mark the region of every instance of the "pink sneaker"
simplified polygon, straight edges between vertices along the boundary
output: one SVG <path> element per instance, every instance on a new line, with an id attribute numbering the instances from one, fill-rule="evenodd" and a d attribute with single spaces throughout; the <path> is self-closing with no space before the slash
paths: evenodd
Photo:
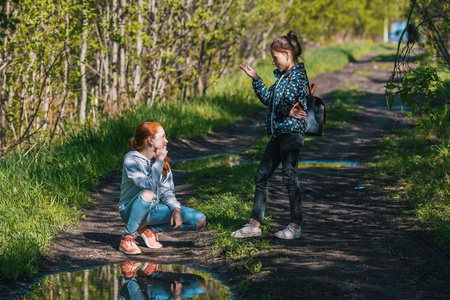
<path id="1" fill-rule="evenodd" d="M 141 263 L 140 262 L 128 261 L 126 262 L 125 262 L 120 265 L 122 273 L 124 276 L 124 277 L 128 279 L 136 276 L 136 271 L 141 265 Z"/>
<path id="2" fill-rule="evenodd" d="M 162 248 L 163 246 L 162 244 L 158 242 L 158 237 L 157 233 L 152 231 L 152 230 L 147 227 L 143 228 L 138 229 L 138 233 L 143 239 L 147 247 L 152 248 Z"/>
<path id="3" fill-rule="evenodd" d="M 141 254 L 141 250 L 138 248 L 137 244 L 138 244 L 135 240 L 136 237 L 128 234 L 126 235 L 121 237 L 121 243 L 120 241 L 119 251 L 124 252 L 122 253 L 134 255 Z"/>

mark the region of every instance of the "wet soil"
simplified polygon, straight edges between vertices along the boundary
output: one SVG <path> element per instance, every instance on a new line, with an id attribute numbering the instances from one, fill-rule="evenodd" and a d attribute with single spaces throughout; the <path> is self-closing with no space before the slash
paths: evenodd
<path id="1" fill-rule="evenodd" d="M 162 249 L 141 248 L 143 254 L 132 259 L 167 264 L 184 264 L 198 267 L 217 275 L 225 285 L 230 286 L 236 299 L 450 299 L 450 253 L 433 243 L 429 232 L 414 227 L 403 218 L 406 200 L 394 202 L 389 199 L 389 190 L 384 183 L 372 182 L 364 177 L 367 163 L 375 160 L 375 149 L 380 139 L 395 128 L 407 128 L 411 125 L 398 113 L 375 108 L 382 106 L 383 87 L 390 75 L 390 69 L 373 62 L 374 55 L 369 55 L 337 72 L 320 75 L 313 80 L 318 86 L 317 93 L 331 106 L 334 100 L 326 95 L 332 90 L 345 88 L 354 83 L 366 93 L 361 102 L 362 108 L 357 117 L 341 128 L 329 131 L 302 152 L 302 160 L 353 161 L 360 163 L 358 167 L 299 169 L 299 180 L 306 191 L 306 199 L 303 204 L 304 220 L 301 240 L 277 240 L 272 237 L 272 233 L 285 227 L 289 217 L 289 205 L 279 170 L 275 173 L 271 181 L 269 211 L 276 225 L 272 232 L 267 233 L 260 239 L 270 239 L 273 246 L 271 251 L 264 252 L 253 259 L 262 262 L 261 271 L 254 275 L 244 275 L 231 264 L 209 252 L 214 238 L 213 232 L 205 230 L 198 232 L 175 232 L 161 235 Z M 45 257 L 45 265 L 40 275 L 89 268 L 99 265 L 121 262 L 131 258 L 117 250 L 124 225 L 117 212 L 117 204 L 120 192 L 120 171 L 105 180 L 92 195 L 98 205 L 94 208 L 86 210 L 86 218 L 81 220 L 78 227 L 61 233 L 52 241 L 49 252 Z M 251 117 L 207 136 L 173 141 L 169 144 L 169 155 L 174 159 L 190 158 L 219 153 L 242 153 L 263 134 L 264 110 L 259 110 Z M 174 171 L 177 197 L 185 206 L 193 194 L 193 187 L 187 184 L 188 172 Z M 27 281 L 17 285 L 2 283 L 0 287 L 0 298 L 13 298 L 26 286 Z M 365 187 L 358 190 L 354 187 Z"/>

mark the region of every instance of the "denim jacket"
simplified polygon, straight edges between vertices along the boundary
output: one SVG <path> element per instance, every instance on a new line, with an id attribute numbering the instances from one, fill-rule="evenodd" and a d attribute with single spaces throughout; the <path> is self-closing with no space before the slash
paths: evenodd
<path id="1" fill-rule="evenodd" d="M 164 176 L 162 174 L 164 163 L 158 160 L 148 160 L 147 158 L 137 151 L 130 151 L 125 155 L 122 173 L 121 192 L 119 203 L 119 212 L 125 208 L 125 204 L 132 200 L 140 191 L 147 189 L 153 191 L 156 196 L 153 204 L 155 205 L 161 201 L 169 207 L 171 211 L 175 208 L 181 208 L 181 205 L 175 197 L 175 192 L 172 172 L 170 171 Z"/>
<path id="2" fill-rule="evenodd" d="M 307 83 L 308 81 L 303 62 L 291 68 L 287 73 L 276 70 L 273 72 L 277 81 L 268 90 L 261 78 L 253 81 L 253 88 L 257 96 L 264 105 L 268 106 L 266 114 L 266 130 L 267 134 L 277 137 L 285 133 L 303 133 L 306 128 L 306 123 L 304 119 L 298 119 L 289 117 L 289 113 L 295 103 L 295 100 L 298 99 L 302 108 L 307 112 L 306 95 L 307 97 Z"/>

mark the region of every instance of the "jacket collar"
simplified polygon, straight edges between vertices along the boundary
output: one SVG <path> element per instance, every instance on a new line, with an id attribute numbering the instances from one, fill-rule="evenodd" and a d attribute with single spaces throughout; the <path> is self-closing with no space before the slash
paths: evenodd
<path id="1" fill-rule="evenodd" d="M 125 157 L 129 156 L 133 156 L 140 159 L 144 160 L 148 162 L 151 162 L 151 160 L 150 160 L 139 152 L 135 150 L 131 150 L 133 151 L 129 151 L 125 156 Z"/>
<path id="2" fill-rule="evenodd" d="M 288 75 L 288 76 L 296 72 L 300 71 L 300 69 L 304 69 L 304 64 L 305 63 L 301 62 L 300 63 L 290 68 L 288 72 L 281 72 L 277 69 L 276 68 L 273 72 L 275 76 L 277 79 L 284 75 Z"/>

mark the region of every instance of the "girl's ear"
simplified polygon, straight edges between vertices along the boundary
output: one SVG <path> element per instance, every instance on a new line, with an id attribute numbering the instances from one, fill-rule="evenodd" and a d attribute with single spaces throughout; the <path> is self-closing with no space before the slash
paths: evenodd
<path id="1" fill-rule="evenodd" d="M 150 136 L 149 138 L 148 136 L 147 141 L 149 147 L 153 146 L 153 142 Z"/>

